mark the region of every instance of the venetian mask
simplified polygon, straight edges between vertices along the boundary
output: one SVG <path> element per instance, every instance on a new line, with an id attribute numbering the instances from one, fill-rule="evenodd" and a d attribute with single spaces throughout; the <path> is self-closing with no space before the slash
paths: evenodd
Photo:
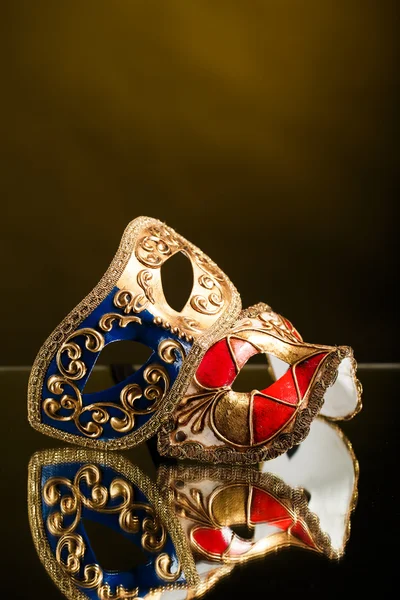
<path id="1" fill-rule="evenodd" d="M 288 320 L 275 313 L 266 304 L 260 304 L 245 311 L 231 329 L 210 347 L 204 356 L 185 394 L 177 405 L 172 417 L 159 436 L 160 453 L 179 458 L 192 458 L 214 462 L 252 463 L 273 458 L 299 443 L 306 437 L 312 420 L 319 412 L 332 419 L 349 418 L 361 408 L 361 387 L 355 376 L 355 364 L 351 348 L 343 346 L 335 347 L 306 343 Z M 265 372 L 268 360 L 277 380 L 262 389 L 237 392 L 231 389 L 235 379 L 251 357 L 260 353 L 266 356 Z"/>
<path id="2" fill-rule="evenodd" d="M 190 381 L 201 357 L 210 344 L 232 325 L 240 312 L 240 299 L 236 290 L 222 271 L 201 251 L 174 231 L 155 219 L 141 217 L 131 222 L 123 235 L 119 249 L 105 275 L 93 290 L 62 322 L 50 336 L 39 352 L 34 364 L 29 382 L 28 399 L 29 418 L 32 425 L 46 434 L 83 445 L 112 449 L 133 446 L 153 435 L 171 412 Z M 137 371 L 108 389 L 86 394 L 86 386 L 99 355 L 106 346 L 122 340 L 137 341 L 151 349 L 151 356 Z M 166 261 L 179 252 L 183 253 L 191 263 L 194 283 L 189 297 L 181 313 L 168 306 L 163 290 L 161 270 Z"/>

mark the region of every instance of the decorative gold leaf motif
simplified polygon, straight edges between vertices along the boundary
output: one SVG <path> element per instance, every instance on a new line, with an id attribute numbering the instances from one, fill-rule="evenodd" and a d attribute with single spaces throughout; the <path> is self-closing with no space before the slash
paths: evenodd
<path id="1" fill-rule="evenodd" d="M 86 337 L 85 345 L 86 349 L 92 352 L 97 352 L 102 350 L 105 342 L 103 336 L 95 330 L 90 328 L 81 328 L 69 335 L 58 351 L 56 357 L 57 367 L 63 376 L 71 380 L 79 380 L 83 378 L 87 371 L 85 363 L 80 359 L 82 355 L 82 351 L 79 345 L 72 340 L 80 335 Z M 62 359 L 64 352 L 70 360 L 69 364 L 65 366 Z"/>
<path id="2" fill-rule="evenodd" d="M 198 281 L 201 287 L 210 291 L 214 289 L 216 290 L 208 295 L 209 296 L 196 295 L 191 298 L 190 303 L 193 309 L 200 313 L 208 315 L 214 315 L 221 311 L 224 303 L 222 292 L 220 286 L 214 278 L 207 274 L 203 274 L 199 276 Z"/>
<path id="3" fill-rule="evenodd" d="M 74 583 L 84 588 L 91 589 L 98 588 L 101 584 L 103 580 L 103 571 L 98 564 L 90 564 L 85 566 L 84 571 L 84 577 L 82 580 L 75 575 L 80 572 L 81 562 L 85 553 L 85 545 L 83 539 L 79 534 L 73 533 L 63 534 L 58 542 L 56 550 L 56 560 L 61 564 L 71 577 Z M 62 554 L 65 549 L 68 551 L 68 554 L 66 562 L 63 561 Z"/>
<path id="4" fill-rule="evenodd" d="M 181 317 L 181 319 L 185 324 L 187 328 L 197 332 L 201 332 L 201 326 L 199 322 L 194 319 L 186 317 Z"/>
<path id="5" fill-rule="evenodd" d="M 161 225 L 159 226 L 154 225 L 148 228 L 148 234 L 138 242 L 135 253 L 138 260 L 144 265 L 151 268 L 156 268 L 162 265 L 162 263 L 181 247 L 181 243 L 174 233 Z"/>
<path id="6" fill-rule="evenodd" d="M 114 321 L 117 321 L 120 327 L 125 328 L 129 323 L 134 322 L 139 323 L 137 324 L 142 324 L 142 320 L 138 317 L 134 316 L 123 316 L 117 313 L 108 313 L 103 315 L 99 321 L 99 326 L 103 331 L 108 332 L 112 329 Z"/>
<path id="7" fill-rule="evenodd" d="M 162 579 L 169 582 L 174 582 L 180 577 L 181 573 L 181 568 L 178 560 L 177 570 L 175 572 L 171 572 L 171 568 L 173 564 L 171 557 L 165 553 L 161 553 L 157 558 L 155 562 L 155 569 L 158 576 Z"/>
<path id="8" fill-rule="evenodd" d="M 192 420 L 190 431 L 194 434 L 198 434 L 204 431 L 206 425 L 206 421 L 212 406 L 225 391 L 226 390 L 216 390 L 214 391 L 207 391 L 185 397 L 180 403 L 177 408 L 177 423 L 183 426 L 187 425 Z"/>
<path id="9" fill-rule="evenodd" d="M 183 348 L 182 344 L 175 340 L 171 339 L 167 339 L 160 342 L 158 348 L 158 353 L 161 359 L 165 362 L 169 364 L 173 364 L 177 359 L 180 353 L 182 359 L 184 359 L 186 355 L 185 349 Z"/>
<path id="10" fill-rule="evenodd" d="M 167 538 L 165 529 L 151 505 L 143 502 L 136 502 L 134 490 L 131 484 L 121 477 L 115 477 L 108 487 L 102 484 L 102 472 L 96 464 L 86 464 L 79 469 L 73 479 L 54 476 L 47 480 L 43 489 L 43 499 L 48 506 L 59 508 L 48 516 L 46 524 L 50 533 L 59 538 L 56 549 L 56 560 L 66 571 L 76 585 L 88 589 L 96 589 L 99 600 L 132 600 L 138 597 L 138 589 L 127 590 L 122 586 L 118 586 L 114 595 L 109 585 L 103 582 L 104 574 L 99 564 L 87 564 L 83 571 L 83 578 L 78 577 L 85 556 L 86 546 L 82 536 L 76 533 L 84 506 L 98 512 L 108 514 L 118 514 L 120 528 L 129 533 L 137 533 L 141 531 L 141 543 L 143 548 L 150 552 L 159 552 L 164 546 Z M 179 564 L 177 573 L 170 573 L 171 559 L 165 552 L 159 562 L 159 576 L 168 582 L 176 580 L 180 574 Z M 69 527 L 63 528 L 63 519 L 66 514 L 75 516 Z M 144 511 L 146 515 L 141 522 L 137 511 Z M 60 491 L 60 486 L 66 487 L 68 490 L 63 496 Z M 86 484 L 84 493 L 81 486 L 82 482 Z"/>
<path id="11" fill-rule="evenodd" d="M 211 515 L 203 496 L 202 492 L 196 488 L 190 488 L 189 492 L 190 496 L 179 491 L 175 487 L 174 492 L 174 507 L 177 513 L 180 517 L 188 519 L 198 524 L 209 527 L 214 525 Z"/>
<path id="12" fill-rule="evenodd" d="M 144 292 L 134 295 L 130 290 L 122 289 L 117 292 L 114 297 L 114 305 L 118 308 L 124 309 L 124 313 L 128 314 L 131 312 L 139 313 L 146 309 L 149 303 L 154 304 L 153 288 L 150 284 L 153 278 L 153 274 L 148 270 L 141 270 L 137 275 L 137 282 L 143 291 Z"/>
<path id="13" fill-rule="evenodd" d="M 280 315 L 271 311 L 270 313 L 266 311 L 259 314 L 257 318 L 261 323 L 264 331 L 268 331 L 270 334 L 275 335 L 285 340 L 298 344 L 302 342 L 302 339 L 299 333 L 294 328 L 290 329 L 285 319 Z"/>
<path id="14" fill-rule="evenodd" d="M 192 249 L 191 253 L 196 263 L 199 267 L 213 278 L 216 282 L 222 283 L 226 281 L 226 278 L 217 265 L 212 260 L 197 249 Z"/>
<path id="15" fill-rule="evenodd" d="M 192 297 L 190 302 L 193 309 L 200 313 L 208 315 L 213 315 L 218 313 L 222 309 L 223 303 L 222 297 L 215 294 L 211 294 L 208 299 L 204 296 L 198 295 Z"/>
<path id="16" fill-rule="evenodd" d="M 137 281 L 139 285 L 143 290 L 146 298 L 150 303 L 154 304 L 155 300 L 154 301 L 153 290 L 150 284 L 153 278 L 153 274 L 147 270 L 141 270 L 137 276 Z"/>
<path id="17" fill-rule="evenodd" d="M 89 438 L 95 439 L 101 436 L 104 430 L 103 425 L 109 422 L 113 430 L 119 433 L 127 433 L 135 427 L 135 416 L 147 414 L 154 412 L 169 390 L 170 382 L 168 374 L 162 365 L 149 365 L 143 372 L 144 381 L 149 384 L 144 390 L 137 384 L 129 384 L 122 389 L 120 395 L 121 405 L 110 402 L 99 402 L 84 406 L 81 393 L 75 384 L 66 378 L 55 375 L 51 376 L 48 381 L 48 389 L 55 394 L 63 394 L 60 400 L 53 398 L 46 398 L 43 403 L 43 410 L 48 417 L 57 421 L 73 421 L 79 431 Z M 141 409 L 135 407 L 135 401 L 143 397 L 152 403 L 145 408 Z M 91 412 L 91 420 L 83 425 L 80 420 L 83 414 Z M 109 411 L 110 407 L 122 413 L 121 417 L 110 417 Z M 76 397 L 63 393 L 66 385 L 71 387 Z M 73 411 L 68 415 L 62 415 L 58 414 L 61 409 Z M 163 388 L 158 384 L 163 382 Z"/>
<path id="18" fill-rule="evenodd" d="M 128 314 L 133 311 L 138 312 L 134 310 L 134 298 L 133 293 L 126 289 L 120 289 L 115 295 L 113 300 L 114 304 L 117 308 L 123 309 L 125 314 Z"/>
<path id="19" fill-rule="evenodd" d="M 82 399 L 80 391 L 74 383 L 66 378 L 58 375 L 53 375 L 48 378 L 47 386 L 50 392 L 58 395 L 63 394 L 60 400 L 57 400 L 53 398 L 48 398 L 43 401 L 43 410 L 48 417 L 59 421 L 69 421 L 77 419 L 82 407 Z M 75 394 L 76 397 L 63 393 L 65 384 L 66 385 L 70 386 Z M 57 414 L 60 409 L 72 410 L 72 414 L 63 416 Z"/>

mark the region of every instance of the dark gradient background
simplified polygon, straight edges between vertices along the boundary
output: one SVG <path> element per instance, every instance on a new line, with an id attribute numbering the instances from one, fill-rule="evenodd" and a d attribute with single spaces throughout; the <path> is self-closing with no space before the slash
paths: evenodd
<path id="1" fill-rule="evenodd" d="M 126 223 L 141 214 L 159 217 L 199 246 L 228 273 L 241 292 L 244 306 L 263 300 L 292 320 L 308 341 L 352 344 L 360 361 L 398 361 L 396 281 L 398 226 L 396 219 L 398 142 L 394 126 L 399 90 L 397 1 L 373 0 L 230 0 L 106 1 L 92 0 L 2 0 L 0 9 L 1 127 L 0 135 L 2 320 L 3 342 L 0 347 L 0 364 L 30 364 L 45 337 L 97 282 L 111 261 Z"/>

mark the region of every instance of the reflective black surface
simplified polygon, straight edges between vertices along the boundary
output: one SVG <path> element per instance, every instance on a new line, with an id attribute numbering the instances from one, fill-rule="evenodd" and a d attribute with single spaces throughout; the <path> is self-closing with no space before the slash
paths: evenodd
<path id="1" fill-rule="evenodd" d="M 360 465 L 359 494 L 358 504 L 351 518 L 351 533 L 343 559 L 331 561 L 325 556 L 299 548 L 285 548 L 242 566 L 238 566 L 227 576 L 214 586 L 207 598 L 266 597 L 272 594 L 297 595 L 301 597 L 332 597 L 358 594 L 365 586 L 382 594 L 389 593 L 393 588 L 396 558 L 394 551 L 398 529 L 397 525 L 399 514 L 395 485 L 397 472 L 397 419 L 399 415 L 397 392 L 399 369 L 359 369 L 359 377 L 364 387 L 364 409 L 354 420 L 342 425 L 343 430 L 351 442 Z M 32 454 L 38 450 L 61 447 L 59 442 L 43 436 L 31 429 L 26 421 L 26 386 L 30 369 L 5 369 L 0 372 L 3 399 L 1 480 L 2 522 L 2 598 L 43 598 L 51 600 L 63 598 L 39 561 L 30 532 L 27 507 L 27 488 L 28 464 Z M 123 453 L 125 457 L 155 481 L 159 464 L 152 445 L 144 446 Z M 118 552 L 114 552 L 111 537 L 105 546 L 101 531 L 93 531 L 93 544 L 98 554 L 110 568 L 123 568 L 124 553 L 129 551 L 129 547 L 121 544 Z M 108 374 L 98 371 L 99 381 Z M 246 531 L 240 530 L 238 534 L 246 538 Z"/>

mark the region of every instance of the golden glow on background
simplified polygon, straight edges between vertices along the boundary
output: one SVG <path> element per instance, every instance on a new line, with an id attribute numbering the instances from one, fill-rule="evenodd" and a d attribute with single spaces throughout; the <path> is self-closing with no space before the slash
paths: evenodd
<path id="1" fill-rule="evenodd" d="M 396 144 L 393 128 L 398 79 L 394 1 L 273 0 L 227 1 L 52 1 L 19 2 L 3 0 L 1 24 L 1 140 L 2 224 L 1 246 L 3 293 L 1 364 L 31 363 L 43 339 L 94 285 L 108 266 L 127 222 L 141 213 L 163 219 L 213 257 L 241 290 L 244 306 L 262 300 L 289 317 L 309 341 L 353 344 L 358 360 L 399 360 L 392 338 L 395 317 L 394 294 L 395 241 L 394 198 Z"/>

